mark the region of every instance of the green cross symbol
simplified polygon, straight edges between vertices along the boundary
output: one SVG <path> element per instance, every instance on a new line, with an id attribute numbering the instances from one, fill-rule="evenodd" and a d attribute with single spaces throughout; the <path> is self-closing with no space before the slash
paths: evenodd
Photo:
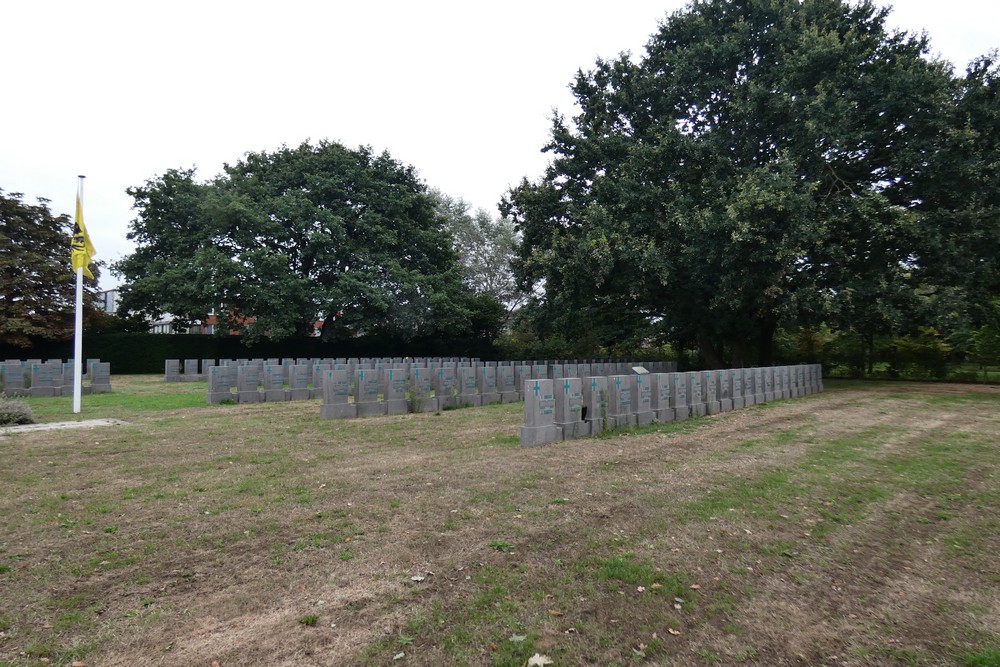
<path id="1" fill-rule="evenodd" d="M 568 380 L 569 379 L 567 379 L 564 384 L 564 393 L 568 394 L 570 386 Z"/>
<path id="2" fill-rule="evenodd" d="M 540 387 L 538 381 L 535 381 L 534 388 L 533 386 L 534 393 L 537 399 L 538 393 L 539 395 Z"/>

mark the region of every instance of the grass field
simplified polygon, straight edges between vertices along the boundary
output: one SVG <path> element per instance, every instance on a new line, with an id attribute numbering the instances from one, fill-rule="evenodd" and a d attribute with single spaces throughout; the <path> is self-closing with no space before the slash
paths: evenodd
<path id="1" fill-rule="evenodd" d="M 40 421 L 115 417 L 128 425 L 0 435 L 0 665 L 406 665 L 523 665 L 551 660 L 553 665 L 1000 665 L 1000 388 L 971 385 L 829 382 L 823 394 L 696 420 L 529 449 L 518 446 L 521 405 L 500 405 L 430 414 L 343 421 L 319 420 L 319 402 L 206 406 L 204 383 L 167 384 L 152 376 L 114 377 L 115 394 L 84 397 L 82 415 L 70 415 L 71 398 L 28 399 Z"/>

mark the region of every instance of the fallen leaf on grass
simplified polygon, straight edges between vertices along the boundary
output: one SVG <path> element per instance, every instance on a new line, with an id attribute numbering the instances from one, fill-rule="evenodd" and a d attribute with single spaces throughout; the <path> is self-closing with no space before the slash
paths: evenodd
<path id="1" fill-rule="evenodd" d="M 399 652 L 393 656 L 393 661 L 396 661 L 401 660 L 405 658 L 405 652 Z"/>
<path id="2" fill-rule="evenodd" d="M 548 614 L 558 617 L 564 615 L 564 612 L 554 609 L 549 609 Z"/>
<path id="3" fill-rule="evenodd" d="M 676 636 L 681 634 L 681 632 L 677 630 L 672 628 L 668 628 L 668 633 L 669 633 Z"/>
<path id="4" fill-rule="evenodd" d="M 700 584 L 695 583 L 690 586 L 691 589 L 697 590 L 701 588 Z"/>
<path id="5" fill-rule="evenodd" d="M 512 635 L 509 639 L 509 641 L 517 643 L 518 642 L 523 642 L 527 639 L 527 635 Z"/>
<path id="6" fill-rule="evenodd" d="M 643 586 L 639 586 L 638 585 L 637 590 L 639 593 L 645 592 L 646 588 Z"/>
<path id="7" fill-rule="evenodd" d="M 662 588 L 662 585 L 658 583 L 652 583 L 650 587 L 651 589 L 656 590 Z"/>
<path id="8" fill-rule="evenodd" d="M 412 575 L 411 580 L 415 582 L 420 582 L 424 581 L 425 577 L 417 575 L 418 576 L 413 576 Z"/>
<path id="9" fill-rule="evenodd" d="M 527 661 L 527 667 L 544 667 L 553 664 L 553 660 L 547 656 L 536 653 Z"/>

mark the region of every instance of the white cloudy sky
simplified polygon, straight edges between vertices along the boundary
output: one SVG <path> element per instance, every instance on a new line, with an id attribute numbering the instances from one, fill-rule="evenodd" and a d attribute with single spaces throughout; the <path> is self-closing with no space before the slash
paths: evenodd
<path id="1" fill-rule="evenodd" d="M 366 143 L 416 167 L 427 184 L 492 212 L 504 191 L 523 177 L 537 178 L 548 160 L 540 151 L 547 138 L 552 109 L 573 113 L 568 86 L 577 68 L 589 69 L 597 57 L 611 58 L 626 50 L 638 56 L 660 19 L 687 5 L 683 0 L 511 0 L 489 3 L 455 0 L 285 1 L 176 0 L 124 1 L 34 0 L 6 3 L 0 53 L 4 74 L 4 100 L 0 110 L 0 190 L 50 199 L 53 213 L 73 213 L 77 174 L 85 174 L 85 219 L 100 260 L 115 261 L 132 250 L 125 236 L 134 213 L 124 189 L 176 167 L 197 167 L 200 178 L 208 179 L 245 153 L 329 138 L 353 148 Z M 1000 45 L 1000 3 L 992 0 L 896 0 L 890 23 L 900 29 L 929 32 L 933 51 L 963 68 L 969 60 Z M 117 281 L 105 271 L 102 287 L 114 287 Z"/>

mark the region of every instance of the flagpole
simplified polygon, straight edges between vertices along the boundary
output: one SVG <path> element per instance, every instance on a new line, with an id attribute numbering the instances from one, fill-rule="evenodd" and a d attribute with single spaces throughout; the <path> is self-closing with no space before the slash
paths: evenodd
<path id="1" fill-rule="evenodd" d="M 74 360 L 74 375 L 73 413 L 78 415 L 81 411 L 82 377 L 82 359 L 83 347 L 82 343 L 83 323 L 83 272 L 84 268 L 80 266 L 76 270 L 75 315 Z M 83 184 L 85 176 L 81 175 L 78 178 L 78 206 L 82 208 L 83 194 Z"/>

